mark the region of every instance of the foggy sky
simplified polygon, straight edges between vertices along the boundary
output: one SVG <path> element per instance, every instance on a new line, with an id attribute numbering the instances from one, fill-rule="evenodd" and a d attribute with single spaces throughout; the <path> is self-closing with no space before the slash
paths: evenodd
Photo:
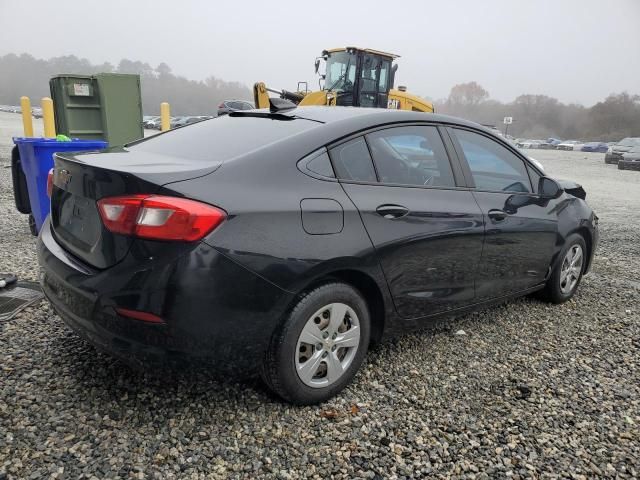
<path id="1" fill-rule="evenodd" d="M 371 1 L 287 1 L 123 0 L 0 0 L 0 55 L 25 52 L 41 58 L 73 54 L 99 64 L 106 61 L 116 64 L 122 58 L 148 62 L 154 67 L 164 60 L 175 73 L 197 80 L 212 75 L 228 81 L 237 80 L 249 86 L 260 80 L 275 88 L 295 89 L 297 81 L 307 80 L 311 89 L 318 86 L 312 63 L 325 47 L 361 46 L 401 54 L 396 85 L 407 85 L 410 92 L 436 99 L 446 97 L 454 84 L 475 80 L 488 90 L 492 98 L 509 102 L 522 93 L 547 94 L 567 103 L 573 102 L 591 105 L 614 92 L 640 93 L 640 0 L 458 0 L 379 2 Z M 27 18 L 29 35 L 21 37 L 22 17 Z"/>

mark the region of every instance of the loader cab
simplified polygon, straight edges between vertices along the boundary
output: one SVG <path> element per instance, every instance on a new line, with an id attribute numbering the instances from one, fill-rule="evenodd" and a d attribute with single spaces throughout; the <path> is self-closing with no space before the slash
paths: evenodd
<path id="1" fill-rule="evenodd" d="M 322 56 L 326 63 L 323 90 L 335 95 L 335 105 L 344 106 L 387 108 L 389 91 L 393 86 L 395 67 L 391 65 L 397 55 L 390 54 L 373 50 L 348 47 L 343 49 L 325 50 Z M 316 72 L 320 64 L 316 63 Z"/>

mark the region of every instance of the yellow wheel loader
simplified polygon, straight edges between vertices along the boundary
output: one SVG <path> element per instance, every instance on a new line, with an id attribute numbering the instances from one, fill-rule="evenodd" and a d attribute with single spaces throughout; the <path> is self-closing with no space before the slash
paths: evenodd
<path id="1" fill-rule="evenodd" d="M 319 73 L 321 60 L 325 62 L 325 73 L 320 76 L 321 89 L 317 91 L 309 91 L 305 82 L 299 82 L 297 91 L 277 90 L 271 89 L 261 82 L 254 84 L 254 99 L 256 108 L 270 108 L 269 94 L 273 93 L 298 105 L 344 106 L 384 108 L 430 112 L 434 111 L 433 104 L 406 91 L 406 87 L 393 88 L 397 64 L 392 63 L 399 56 L 371 49 L 362 49 L 354 47 L 347 47 L 322 51 L 322 56 L 317 58 L 315 64 L 315 72 Z"/>

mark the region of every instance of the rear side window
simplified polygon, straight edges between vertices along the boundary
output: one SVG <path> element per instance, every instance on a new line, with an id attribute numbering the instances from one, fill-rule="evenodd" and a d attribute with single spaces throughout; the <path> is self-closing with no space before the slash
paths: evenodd
<path id="1" fill-rule="evenodd" d="M 506 148 L 495 141 L 485 136 L 465 130 L 453 129 L 469 166 L 476 188 L 480 190 L 514 192 L 531 192 L 531 185 L 524 162 L 517 156 Z"/>
<path id="2" fill-rule="evenodd" d="M 306 168 L 310 171 L 318 175 L 330 178 L 336 178 L 328 155 L 325 151 L 321 153 L 308 162 L 306 164 Z"/>
<path id="3" fill-rule="evenodd" d="M 222 161 L 245 154 L 264 146 L 316 127 L 322 124 L 302 119 L 283 120 L 260 117 L 235 117 L 225 115 L 217 118 L 192 124 L 187 127 L 169 131 L 132 144 L 127 147 L 132 152 L 142 152 L 206 162 L 211 161 Z"/>
<path id="4" fill-rule="evenodd" d="M 376 182 L 376 176 L 372 161 L 366 144 L 364 138 L 360 137 L 331 149 L 330 154 L 336 173 L 340 179 L 367 182 Z"/>
<path id="5" fill-rule="evenodd" d="M 386 129 L 374 132 L 366 136 L 381 183 L 429 186 L 454 187 L 455 181 L 449 160 L 441 138 L 436 128 L 431 126 L 407 126 Z"/>

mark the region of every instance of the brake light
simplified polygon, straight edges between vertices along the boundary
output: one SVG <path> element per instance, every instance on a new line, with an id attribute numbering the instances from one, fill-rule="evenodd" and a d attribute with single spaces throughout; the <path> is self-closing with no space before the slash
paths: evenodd
<path id="1" fill-rule="evenodd" d="M 223 102 L 217 107 L 220 108 L 225 108 L 225 103 Z"/>
<path id="2" fill-rule="evenodd" d="M 48 173 L 47 180 L 47 194 L 49 198 L 51 197 L 53 188 L 53 174 L 54 170 L 55 169 L 51 168 Z"/>
<path id="3" fill-rule="evenodd" d="M 223 210 L 201 202 L 177 197 L 146 195 L 131 195 L 100 199 L 97 203 L 100 215 L 105 226 L 110 232 L 147 239 L 178 241 L 196 241 L 201 239 L 213 230 L 226 218 L 226 214 Z"/>

